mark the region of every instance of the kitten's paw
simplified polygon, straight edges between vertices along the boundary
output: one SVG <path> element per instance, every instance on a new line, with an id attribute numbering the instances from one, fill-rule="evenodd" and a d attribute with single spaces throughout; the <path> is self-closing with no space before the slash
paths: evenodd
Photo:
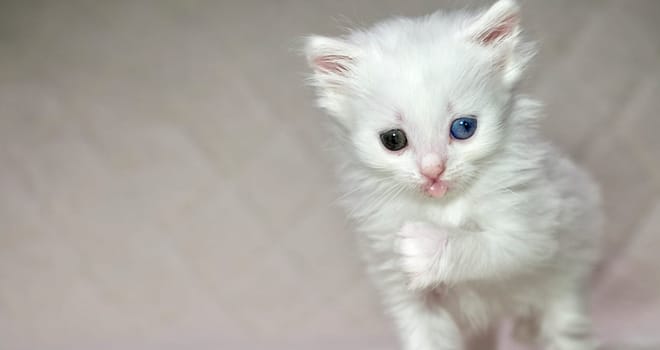
<path id="1" fill-rule="evenodd" d="M 410 279 L 409 286 L 412 289 L 423 289 L 439 283 L 437 274 L 441 256 L 444 252 L 447 246 L 448 240 L 448 236 L 444 231 L 429 224 L 418 222 L 406 223 L 398 233 L 396 248 L 401 260 L 401 266 L 404 272 L 408 274 Z"/>

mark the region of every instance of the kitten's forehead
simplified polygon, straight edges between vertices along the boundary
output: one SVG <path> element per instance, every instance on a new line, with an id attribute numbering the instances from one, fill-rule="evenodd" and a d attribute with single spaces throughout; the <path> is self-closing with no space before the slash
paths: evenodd
<path id="1" fill-rule="evenodd" d="M 363 74 L 365 79 L 361 79 L 364 88 L 379 101 L 389 103 L 411 117 L 417 114 L 437 114 L 445 111 L 449 105 L 464 105 L 487 86 L 490 79 L 485 70 L 479 68 L 483 65 L 478 55 L 473 53 L 462 43 L 449 41 L 443 44 L 420 42 L 403 45 L 396 50 L 375 51 L 364 58 L 359 74 Z"/>
<path id="2" fill-rule="evenodd" d="M 489 78 L 482 67 L 487 64 L 483 50 L 467 42 L 462 34 L 463 26 L 455 17 L 445 17 L 435 15 L 428 18 L 412 20 L 400 19 L 387 22 L 376 27 L 372 30 L 361 34 L 360 41 L 364 50 L 359 65 L 357 75 L 358 79 L 369 92 L 400 103 L 415 101 L 421 102 L 428 98 L 435 99 L 443 97 L 449 98 L 453 94 L 460 98 L 467 91 L 473 90 L 484 84 Z M 452 101 L 437 101 L 445 105 Z"/>

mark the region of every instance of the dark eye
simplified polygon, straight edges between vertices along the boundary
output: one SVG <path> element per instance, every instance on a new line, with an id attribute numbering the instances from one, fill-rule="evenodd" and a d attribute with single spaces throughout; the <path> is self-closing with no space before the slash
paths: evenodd
<path id="1" fill-rule="evenodd" d="M 405 134 L 403 130 L 399 129 L 394 129 L 386 131 L 380 134 L 380 138 L 382 143 L 388 150 L 395 151 L 401 150 L 407 146 L 407 139 Z"/>
<path id="2" fill-rule="evenodd" d="M 476 130 L 477 126 L 477 119 L 472 116 L 468 116 L 462 117 L 456 119 L 452 122 L 450 130 L 451 136 L 455 139 L 463 140 L 469 138 L 473 135 Z"/>

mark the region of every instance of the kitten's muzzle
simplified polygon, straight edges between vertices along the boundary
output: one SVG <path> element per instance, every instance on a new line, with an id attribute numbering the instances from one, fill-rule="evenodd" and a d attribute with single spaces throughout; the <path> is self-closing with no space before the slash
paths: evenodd
<path id="1" fill-rule="evenodd" d="M 420 172 L 427 182 L 422 187 L 425 193 L 432 197 L 441 197 L 446 193 L 447 189 L 446 183 L 440 179 L 445 170 L 444 162 L 438 154 L 434 153 L 430 153 L 422 157 L 420 164 Z"/>

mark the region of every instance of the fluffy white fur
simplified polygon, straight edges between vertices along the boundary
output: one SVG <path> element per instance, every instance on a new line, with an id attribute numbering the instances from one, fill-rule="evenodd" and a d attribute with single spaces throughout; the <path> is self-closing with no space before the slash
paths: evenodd
<path id="1" fill-rule="evenodd" d="M 516 93 L 518 81 L 534 50 L 521 40 L 519 7 L 511 0 L 501 0 L 482 12 L 438 12 L 422 18 L 395 18 L 339 38 L 313 36 L 307 39 L 306 53 L 314 72 L 310 81 L 317 89 L 319 105 L 333 117 L 333 133 L 338 156 L 344 203 L 359 232 L 367 266 L 399 330 L 404 350 L 464 349 L 469 338 L 490 332 L 506 316 L 517 320 L 516 334 L 552 350 L 581 350 L 594 348 L 585 301 L 589 275 L 596 258 L 600 227 L 599 194 L 589 177 L 539 137 L 536 128 L 539 118 L 538 104 Z M 445 162 L 441 180 L 449 189 L 443 197 L 430 197 L 421 189 L 425 179 L 421 174 L 420 160 L 429 154 Z M 459 141 L 450 139 L 449 124 L 457 115 L 477 115 L 477 133 L 470 139 Z M 400 152 L 387 151 L 380 142 L 379 132 L 399 127 L 407 133 L 409 146 Z"/>

